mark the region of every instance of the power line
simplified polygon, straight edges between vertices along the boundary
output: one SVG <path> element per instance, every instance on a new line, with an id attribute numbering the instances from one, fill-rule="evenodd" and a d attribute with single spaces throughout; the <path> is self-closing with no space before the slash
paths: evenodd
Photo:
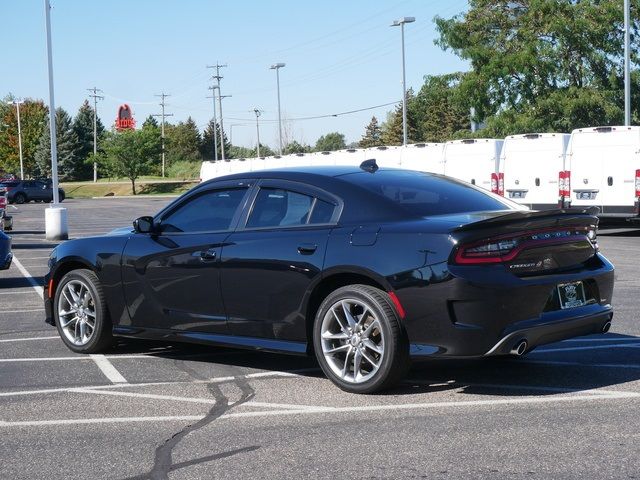
<path id="1" fill-rule="evenodd" d="M 96 159 L 97 153 L 97 100 L 104 100 L 104 95 L 98 95 L 98 92 L 102 92 L 102 90 L 95 87 L 86 90 L 93 93 L 88 96 L 93 98 L 94 105 L 93 120 L 93 152 L 94 156 L 93 173 L 93 179 L 94 183 L 97 182 L 97 163 Z"/>
<path id="2" fill-rule="evenodd" d="M 165 106 L 166 108 L 165 98 L 171 95 L 163 93 L 154 95 L 161 98 L 159 105 L 162 107 L 162 114 L 154 114 L 151 116 L 157 117 L 157 116 L 161 117 L 161 139 L 162 161 L 162 177 L 165 177 L 165 117 L 172 116 L 174 115 L 171 113 L 165 113 Z"/>

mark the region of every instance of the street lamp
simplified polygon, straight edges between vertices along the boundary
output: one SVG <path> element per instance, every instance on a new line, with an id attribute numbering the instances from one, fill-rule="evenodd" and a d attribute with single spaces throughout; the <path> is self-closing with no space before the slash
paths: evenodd
<path id="1" fill-rule="evenodd" d="M 401 27 L 402 51 L 402 102 L 403 124 L 403 145 L 407 145 L 408 142 L 407 137 L 407 121 L 406 98 L 406 86 L 405 63 L 405 56 L 404 33 L 404 25 L 407 23 L 411 23 L 415 22 L 415 17 L 402 17 L 391 24 L 392 27 L 399 26 Z"/>
<path id="2" fill-rule="evenodd" d="M 277 90 L 278 112 L 278 119 L 279 141 L 279 153 L 281 156 L 283 151 L 282 144 L 282 125 L 281 116 L 280 97 L 279 74 L 279 69 L 287 65 L 284 63 L 278 63 L 271 65 L 270 69 L 276 70 L 277 84 Z"/>
<path id="3" fill-rule="evenodd" d="M 24 179 L 23 155 L 21 129 L 20 105 L 25 102 L 22 100 L 12 102 L 16 105 L 17 113 L 18 138 L 19 149 L 20 169 L 20 180 Z"/>
<path id="4" fill-rule="evenodd" d="M 257 108 L 256 108 L 252 111 L 255 113 L 256 119 L 256 123 L 257 143 L 257 148 L 256 152 L 257 152 L 256 158 L 260 158 L 260 146 L 259 125 L 259 118 L 262 112 Z"/>
<path id="5" fill-rule="evenodd" d="M 56 122 L 54 95 L 52 52 L 51 33 L 50 8 L 49 0 L 44 0 L 46 37 L 48 68 L 50 133 L 51 141 L 51 161 L 53 197 L 53 202 L 50 208 L 45 209 L 45 227 L 47 240 L 65 240 L 68 238 L 67 215 L 66 209 L 59 206 L 58 178 L 57 165 Z"/>

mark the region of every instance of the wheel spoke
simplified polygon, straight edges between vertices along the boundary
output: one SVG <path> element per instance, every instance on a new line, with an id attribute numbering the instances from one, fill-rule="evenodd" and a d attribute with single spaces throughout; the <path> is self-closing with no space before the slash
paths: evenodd
<path id="1" fill-rule="evenodd" d="M 359 326 L 363 326 L 365 321 L 367 318 L 367 314 L 369 314 L 369 309 L 367 308 L 365 308 L 363 312 L 360 316 L 360 317 L 357 321 L 357 325 Z"/>
<path id="2" fill-rule="evenodd" d="M 360 350 L 359 348 L 355 349 L 354 358 L 354 378 L 357 382 L 361 376 L 362 376 L 360 371 L 362 358 L 362 354 Z"/>
<path id="3" fill-rule="evenodd" d="M 73 313 L 77 313 L 77 309 L 73 308 L 71 308 L 71 309 L 67 311 L 63 310 L 59 311 L 59 315 L 62 316 L 67 316 Z"/>
<path id="4" fill-rule="evenodd" d="M 344 314 L 350 328 L 352 328 L 352 329 L 356 327 L 357 323 L 350 311 L 349 305 L 344 301 L 341 302 L 341 303 Z"/>
<path id="5" fill-rule="evenodd" d="M 373 351 L 378 354 L 382 354 L 383 350 L 380 346 L 376 344 L 371 340 L 367 338 L 363 340 L 363 345 L 364 343 L 365 347 Z"/>
<path id="6" fill-rule="evenodd" d="M 82 322 L 79 322 L 80 328 L 80 341 L 83 342 L 85 341 L 86 337 L 86 324 L 83 320 Z"/>
<path id="7" fill-rule="evenodd" d="M 73 289 L 71 284 L 69 284 L 66 288 L 68 292 L 71 296 L 73 300 L 72 304 L 73 303 L 77 303 L 79 299 L 79 296 L 75 290 Z"/>
<path id="8" fill-rule="evenodd" d="M 68 303 L 70 307 L 74 307 L 73 306 L 75 302 L 71 299 L 69 298 L 67 290 L 68 290 L 68 287 L 65 287 L 65 289 L 63 289 L 62 294 Z"/>
<path id="9" fill-rule="evenodd" d="M 379 326 L 379 321 L 376 319 L 369 324 L 362 334 L 364 338 L 368 338 L 376 326 Z"/>
<path id="10" fill-rule="evenodd" d="M 331 349 L 325 350 L 325 354 L 333 354 L 346 351 L 351 349 L 351 345 L 349 344 L 344 344 L 346 345 L 341 345 L 337 347 Z"/>
<path id="11" fill-rule="evenodd" d="M 349 338 L 348 334 L 343 332 L 333 333 L 328 331 L 323 333 L 322 334 L 322 338 L 325 339 L 345 340 Z"/>
<path id="12" fill-rule="evenodd" d="M 341 328 L 342 331 L 346 331 L 347 329 L 347 328 L 334 309 L 333 307 L 331 310 L 331 311 L 334 317 L 338 323 Z"/>
<path id="13" fill-rule="evenodd" d="M 78 318 L 79 317 L 75 316 L 74 317 L 69 320 L 68 319 L 65 323 L 64 321 L 64 319 L 60 319 L 61 323 L 61 327 L 64 328 L 70 327 L 70 324 L 73 322 L 77 322 Z M 62 323 L 63 321 L 64 323 Z"/>
<path id="14" fill-rule="evenodd" d="M 81 343 L 80 328 L 81 323 L 78 319 L 75 323 L 74 327 L 74 339 L 76 343 Z"/>
<path id="15" fill-rule="evenodd" d="M 350 358 L 352 351 L 352 347 L 348 344 L 349 349 L 348 349 L 345 357 L 344 364 L 342 369 L 341 376 L 342 378 L 346 378 L 347 372 L 348 374 L 350 363 Z"/>
<path id="16" fill-rule="evenodd" d="M 88 309 L 85 310 L 86 315 L 95 319 L 95 312 Z"/>
<path id="17" fill-rule="evenodd" d="M 362 353 L 362 355 L 367 362 L 371 364 L 374 369 L 377 369 L 378 367 L 378 363 L 372 358 L 367 354 L 365 350 L 363 350 Z"/>

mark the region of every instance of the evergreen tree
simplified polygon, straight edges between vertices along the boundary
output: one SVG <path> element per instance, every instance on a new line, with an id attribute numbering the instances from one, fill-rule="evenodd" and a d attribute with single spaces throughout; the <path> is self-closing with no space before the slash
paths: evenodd
<path id="1" fill-rule="evenodd" d="M 159 128 L 160 126 L 159 122 L 156 119 L 153 115 L 149 115 L 145 120 L 143 123 L 143 128 L 146 127 L 154 127 Z"/>
<path id="2" fill-rule="evenodd" d="M 78 161 L 77 153 L 80 149 L 80 144 L 77 136 L 73 128 L 71 117 L 63 108 L 59 107 L 55 111 L 56 119 L 56 138 L 58 169 L 59 175 L 64 179 L 77 179 L 81 172 L 82 163 Z M 49 131 L 49 123 L 47 120 L 47 126 L 40 139 L 35 155 L 35 167 L 34 172 L 36 176 L 49 178 L 51 175 L 51 145 Z"/>
<path id="3" fill-rule="evenodd" d="M 211 119 L 207 125 L 203 133 L 201 152 L 203 158 L 211 160 L 214 160 L 214 141 L 213 137 L 214 127 L 217 134 L 217 147 L 218 159 L 222 159 L 220 140 L 220 131 L 219 124 L 212 119 Z M 227 137 L 226 132 L 224 134 L 224 138 L 225 158 L 234 158 L 233 155 L 236 152 L 231 148 L 232 146 Z"/>
<path id="4" fill-rule="evenodd" d="M 360 148 L 374 147 L 378 146 L 383 145 L 382 140 L 382 131 L 377 119 L 374 115 L 369 124 L 366 126 L 365 133 L 362 138 L 358 144 Z"/>
<path id="5" fill-rule="evenodd" d="M 195 122 L 190 116 L 186 122 L 179 122 L 176 126 L 165 125 L 165 148 L 167 165 L 177 161 L 197 161 L 201 160 L 202 138 Z"/>
<path id="6" fill-rule="evenodd" d="M 283 150 L 283 154 L 287 154 L 304 153 L 311 152 L 311 147 L 308 145 L 303 145 L 298 142 L 294 140 L 286 145 Z"/>
<path id="7" fill-rule="evenodd" d="M 78 140 L 78 149 L 76 153 L 78 165 L 77 171 L 77 178 L 90 178 L 93 169 L 92 162 L 88 160 L 93 153 L 93 147 L 94 137 L 93 132 L 94 110 L 86 99 L 79 109 L 73 121 L 73 128 Z M 104 127 L 99 117 L 96 120 L 96 127 L 98 142 L 98 147 L 100 147 L 100 143 L 104 133 Z"/>
<path id="8" fill-rule="evenodd" d="M 403 145 L 403 125 L 402 104 L 398 104 L 394 112 L 388 114 L 387 120 L 382 126 L 381 138 L 383 145 Z M 415 110 L 415 98 L 412 89 L 408 89 L 406 98 L 407 106 L 407 131 L 408 143 L 413 143 L 422 141 L 417 126 L 417 116 Z"/>

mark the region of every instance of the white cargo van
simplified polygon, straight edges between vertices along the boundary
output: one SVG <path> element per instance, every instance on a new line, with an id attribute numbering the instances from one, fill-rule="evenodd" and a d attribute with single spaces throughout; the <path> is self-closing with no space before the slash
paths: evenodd
<path id="1" fill-rule="evenodd" d="M 476 185 L 499 194 L 497 182 L 492 189 L 492 180 L 497 180 L 498 163 L 503 140 L 499 139 L 465 139 L 463 140 L 450 141 L 445 144 L 443 151 L 444 174 Z"/>
<path id="2" fill-rule="evenodd" d="M 399 168 L 401 160 L 401 151 L 402 147 L 398 146 L 379 146 L 375 147 L 371 147 L 363 149 L 364 153 L 364 157 L 363 160 L 375 159 L 377 166 L 387 168 Z"/>
<path id="3" fill-rule="evenodd" d="M 536 210 L 558 208 L 558 172 L 564 169 L 564 159 L 570 135 L 563 133 L 533 133 L 529 134 L 507 136 L 505 140 L 501 151 L 499 168 L 499 179 L 503 181 L 505 197 Z"/>
<path id="4" fill-rule="evenodd" d="M 561 176 L 566 178 L 564 188 L 564 201 L 574 207 L 593 206 L 600 207 L 600 217 L 638 220 L 638 198 L 640 194 L 640 126 L 613 126 L 576 129 L 572 132 L 567 151 L 564 171 Z"/>
<path id="5" fill-rule="evenodd" d="M 444 174 L 444 170 L 443 157 L 442 158 L 444 143 L 419 143 L 408 145 L 402 148 L 400 167 L 404 169 Z"/>

